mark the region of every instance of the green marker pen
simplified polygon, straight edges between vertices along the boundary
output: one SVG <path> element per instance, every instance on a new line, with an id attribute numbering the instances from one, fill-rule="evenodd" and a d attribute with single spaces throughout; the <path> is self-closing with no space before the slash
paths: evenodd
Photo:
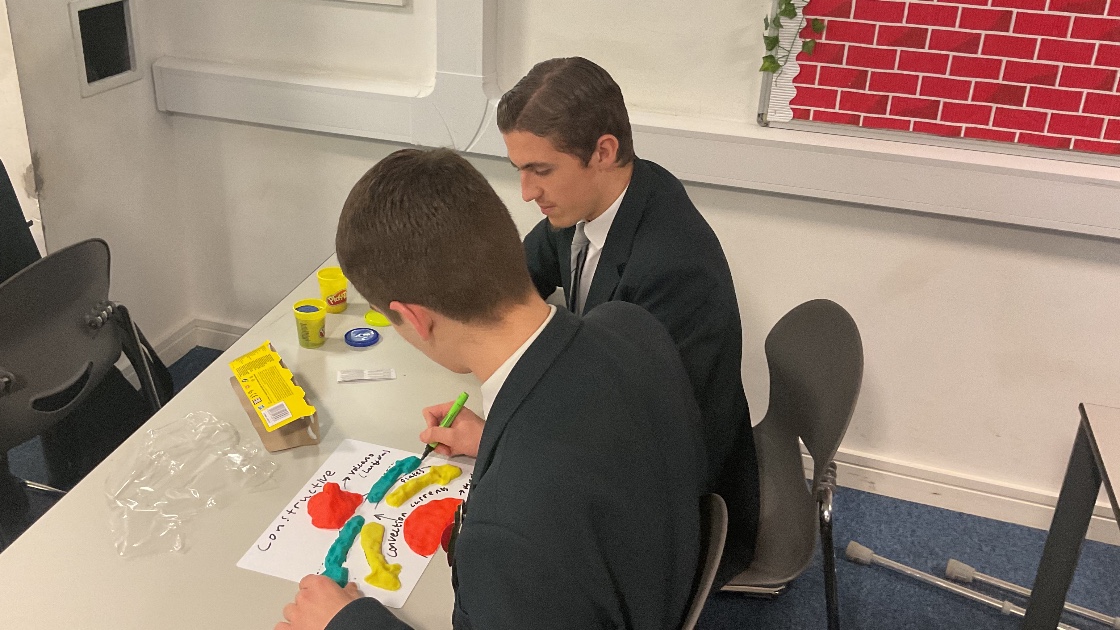
<path id="1" fill-rule="evenodd" d="M 463 407 L 469 396 L 467 392 L 462 392 L 458 397 L 441 422 L 439 426 L 445 428 L 449 427 Z M 438 442 L 432 442 L 427 445 L 424 450 L 421 458 L 421 462 L 438 446 Z"/>

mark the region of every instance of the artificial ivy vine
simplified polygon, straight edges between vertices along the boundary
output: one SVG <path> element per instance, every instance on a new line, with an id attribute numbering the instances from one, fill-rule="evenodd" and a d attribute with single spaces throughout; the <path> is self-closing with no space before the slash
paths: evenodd
<path id="1" fill-rule="evenodd" d="M 763 57 L 760 71 L 779 74 L 788 61 L 794 46 L 788 48 L 780 44 L 779 32 L 783 27 L 782 19 L 792 19 L 800 17 L 796 31 L 800 33 L 804 27 L 806 20 L 803 13 L 799 14 L 793 0 L 778 0 L 777 8 L 772 15 L 764 18 L 764 43 L 767 54 Z M 814 34 L 819 35 L 824 31 L 825 23 L 822 19 L 813 18 L 810 22 L 810 28 Z M 816 45 L 816 39 L 803 39 L 801 43 L 801 51 L 811 56 Z"/>

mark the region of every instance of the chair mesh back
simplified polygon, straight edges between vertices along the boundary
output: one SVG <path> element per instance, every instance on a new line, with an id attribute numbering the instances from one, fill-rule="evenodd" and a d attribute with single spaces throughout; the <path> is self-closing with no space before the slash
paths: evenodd
<path id="1" fill-rule="evenodd" d="M 121 354 L 121 332 L 113 323 L 94 329 L 87 322 L 86 316 L 109 297 L 109 248 L 103 240 L 91 239 L 63 249 L 37 261 L 0 284 L 0 377 L 7 375 L 12 384 L 6 391 L 0 389 L 0 453 L 41 433 L 71 412 L 102 379 Z"/>
<path id="2" fill-rule="evenodd" d="M 815 461 L 814 487 L 821 478 L 826 466 L 833 458 L 850 420 L 862 381 L 863 355 L 861 338 L 854 320 L 841 306 L 829 300 L 819 299 L 801 304 L 782 317 L 767 336 L 765 347 L 770 373 L 770 395 L 767 418 L 773 415 L 781 419 L 779 424 L 796 432 Z"/>

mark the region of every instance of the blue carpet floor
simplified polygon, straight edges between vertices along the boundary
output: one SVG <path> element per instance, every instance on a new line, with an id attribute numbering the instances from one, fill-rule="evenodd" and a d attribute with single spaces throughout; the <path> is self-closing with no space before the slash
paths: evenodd
<path id="1" fill-rule="evenodd" d="M 913 628 L 1018 629 L 1020 620 L 880 567 L 856 565 L 843 559 L 844 549 L 852 539 L 872 549 L 876 554 L 941 577 L 948 559 L 954 558 L 975 567 L 977 571 L 1029 587 L 1033 581 L 1045 538 L 1043 531 L 885 497 L 842 487 L 835 494 L 835 540 L 842 625 L 845 630 L 892 630 Z M 742 595 L 717 593 L 710 598 L 698 625 L 702 630 L 809 629 L 826 627 L 821 557 L 819 547 L 813 563 L 782 597 L 769 601 L 748 598 Z M 1120 548 L 1086 540 L 1068 600 L 1109 615 L 1120 615 Z M 177 392 L 220 355 L 220 351 L 197 347 L 170 367 Z M 13 473 L 42 482 L 46 477 L 39 445 L 34 440 L 10 452 Z M 50 507 L 51 500 L 32 492 L 32 510 L 34 518 Z M 1064 621 L 1077 628 L 1089 629 L 1106 627 L 1068 614 Z M 1023 606 L 1023 601 L 978 585 L 976 589 Z"/>

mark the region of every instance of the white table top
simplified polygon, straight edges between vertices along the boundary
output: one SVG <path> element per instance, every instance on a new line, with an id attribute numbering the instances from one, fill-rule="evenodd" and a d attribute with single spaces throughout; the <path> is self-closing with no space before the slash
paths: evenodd
<path id="1" fill-rule="evenodd" d="M 418 452 L 422 407 L 454 399 L 461 390 L 471 394 L 468 406 L 480 410 L 481 400 L 476 379 L 444 370 L 417 351 L 388 327 L 378 329 L 384 338 L 374 347 L 357 349 L 346 346 L 341 337 L 349 329 L 364 325 L 366 303 L 351 289 L 348 311 L 327 317 L 325 346 L 314 350 L 299 347 L 291 305 L 297 299 L 319 296 L 313 273 L 90 475 L 0 555 L 0 626 L 11 630 L 78 627 L 89 630 L 139 628 L 271 628 L 298 588 L 295 583 L 235 567 L 238 560 L 342 440 L 350 438 Z M 230 385 L 228 362 L 269 339 L 317 406 L 323 435 L 321 444 L 269 454 L 280 467 L 265 489 L 241 496 L 234 504 L 212 511 L 189 523 L 186 536 L 186 552 L 122 558 L 114 549 L 104 488 L 109 471 L 131 452 L 144 430 L 168 424 L 197 409 L 210 412 L 240 429 L 243 443 L 260 444 Z M 449 628 L 453 597 L 445 555 L 438 550 L 399 616 L 418 628 Z M 336 384 L 337 369 L 396 368 L 395 381 Z"/>

